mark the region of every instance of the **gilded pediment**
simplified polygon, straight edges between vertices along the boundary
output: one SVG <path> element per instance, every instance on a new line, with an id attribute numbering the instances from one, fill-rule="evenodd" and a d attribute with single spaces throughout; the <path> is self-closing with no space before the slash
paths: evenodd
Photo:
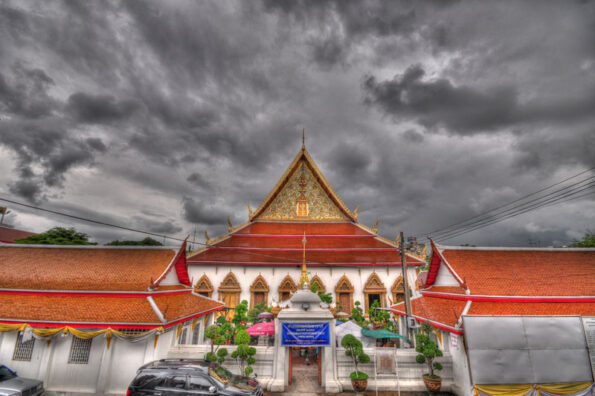
<path id="1" fill-rule="evenodd" d="M 251 213 L 250 220 L 285 221 L 291 220 L 304 221 L 355 221 L 355 217 L 344 204 L 326 180 L 306 150 L 303 147 L 275 187 L 257 210 Z"/>

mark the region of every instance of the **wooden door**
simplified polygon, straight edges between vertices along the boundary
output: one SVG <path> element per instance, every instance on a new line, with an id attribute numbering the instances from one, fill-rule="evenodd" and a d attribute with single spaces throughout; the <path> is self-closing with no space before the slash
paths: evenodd
<path id="1" fill-rule="evenodd" d="M 262 303 L 265 303 L 265 293 L 263 292 L 254 292 L 254 299 L 253 306 L 255 306 Z"/>
<path id="2" fill-rule="evenodd" d="M 236 292 L 221 292 L 220 301 L 224 302 L 224 306 L 227 308 L 235 308 L 239 303 L 240 293 Z M 232 318 L 234 314 L 233 310 L 230 309 L 227 314 L 225 318 L 230 319 Z"/>
<path id="3" fill-rule="evenodd" d="M 351 314 L 351 298 L 350 293 L 340 293 L 339 296 L 339 302 L 341 306 L 342 311 L 346 313 Z"/>

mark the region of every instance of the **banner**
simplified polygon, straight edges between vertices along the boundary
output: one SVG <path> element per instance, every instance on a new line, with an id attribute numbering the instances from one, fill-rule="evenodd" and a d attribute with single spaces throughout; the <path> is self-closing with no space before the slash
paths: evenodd
<path id="1" fill-rule="evenodd" d="M 282 323 L 282 346 L 330 346 L 330 338 L 329 323 Z"/>

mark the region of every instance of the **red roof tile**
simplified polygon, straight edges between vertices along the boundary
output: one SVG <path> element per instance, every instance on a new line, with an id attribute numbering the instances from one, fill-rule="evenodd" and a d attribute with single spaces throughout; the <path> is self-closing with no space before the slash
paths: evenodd
<path id="1" fill-rule="evenodd" d="M 535 296 L 595 296 L 595 249 L 590 251 L 556 250 L 522 250 L 456 249 L 446 248 L 442 253 L 455 272 L 462 278 L 472 294 L 477 295 Z"/>
<path id="2" fill-rule="evenodd" d="M 302 240 L 305 232 L 307 241 L 306 250 L 306 259 L 309 266 L 322 266 L 335 265 L 339 266 L 360 265 L 400 265 L 400 255 L 396 247 L 379 239 L 373 234 L 352 223 L 285 223 L 255 222 L 241 229 L 211 246 L 188 257 L 188 264 L 276 265 L 299 265 L 302 260 Z M 408 257 L 408 264 L 424 264 L 421 260 Z"/>
<path id="3" fill-rule="evenodd" d="M 499 302 L 472 302 L 468 315 L 516 315 L 533 316 L 537 315 L 556 316 L 572 315 L 591 316 L 595 316 L 595 303 L 589 303 L 521 303 Z"/>
<path id="4" fill-rule="evenodd" d="M 5 243 L 14 243 L 15 240 L 25 238 L 29 236 L 36 235 L 35 233 L 20 230 L 6 227 L 0 225 L 0 242 Z"/>

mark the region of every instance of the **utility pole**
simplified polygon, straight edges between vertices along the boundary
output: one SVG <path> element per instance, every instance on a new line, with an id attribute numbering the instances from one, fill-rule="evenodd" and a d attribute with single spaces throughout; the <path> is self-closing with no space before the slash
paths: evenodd
<path id="1" fill-rule="evenodd" d="M 411 341 L 411 346 L 413 345 L 412 340 L 412 332 L 409 326 L 409 319 L 411 316 L 411 311 L 409 291 L 407 272 L 407 262 L 405 253 L 404 236 L 403 232 L 400 232 L 400 252 L 402 268 L 402 273 L 404 293 L 405 305 L 406 316 L 405 325 L 407 332 L 407 336 Z"/>

